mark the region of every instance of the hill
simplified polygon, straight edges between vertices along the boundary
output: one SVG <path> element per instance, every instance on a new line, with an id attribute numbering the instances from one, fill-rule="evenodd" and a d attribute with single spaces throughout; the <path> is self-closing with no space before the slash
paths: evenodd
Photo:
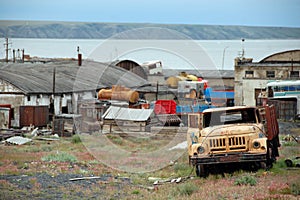
<path id="1" fill-rule="evenodd" d="M 137 24 L 133 23 L 100 23 L 78 22 L 61 22 L 39 21 L 8 21 L 0 20 L 0 37 L 19 38 L 65 38 L 76 39 L 74 38 L 83 39 L 106 39 L 125 31 L 136 30 L 133 35 L 123 34 L 119 39 L 183 39 L 187 37 L 198 40 L 225 40 L 246 38 L 249 39 L 300 39 L 300 28 L 278 27 L 264 27 L 242 26 L 203 25 L 170 24 L 153 24 L 141 23 Z M 182 38 L 174 37 L 174 35 L 170 34 L 170 30 L 174 30 L 185 36 Z M 150 27 L 156 27 L 162 30 L 153 32 L 150 35 L 148 32 Z"/>

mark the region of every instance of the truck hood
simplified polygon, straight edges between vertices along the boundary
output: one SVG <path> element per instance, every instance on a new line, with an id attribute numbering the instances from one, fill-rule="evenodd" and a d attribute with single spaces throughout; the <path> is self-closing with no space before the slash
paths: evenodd
<path id="1" fill-rule="evenodd" d="M 248 134 L 261 132 L 264 133 L 262 124 L 256 124 L 250 123 L 252 124 L 235 124 L 221 125 L 209 127 L 202 129 L 200 133 L 202 137 L 203 136 L 207 136 L 209 137 L 216 136 L 232 135 L 243 134 Z"/>

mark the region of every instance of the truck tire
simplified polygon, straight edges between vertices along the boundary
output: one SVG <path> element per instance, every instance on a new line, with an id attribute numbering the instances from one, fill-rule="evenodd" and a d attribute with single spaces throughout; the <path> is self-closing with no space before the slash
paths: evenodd
<path id="1" fill-rule="evenodd" d="M 196 175 L 199 177 L 207 177 L 207 174 L 205 165 L 201 164 L 197 165 L 196 166 Z"/>

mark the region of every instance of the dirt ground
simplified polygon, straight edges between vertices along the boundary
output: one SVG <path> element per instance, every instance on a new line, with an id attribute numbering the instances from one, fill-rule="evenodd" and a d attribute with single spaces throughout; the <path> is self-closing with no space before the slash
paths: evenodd
<path id="1" fill-rule="evenodd" d="M 288 168 L 284 163 L 285 158 L 294 158 L 299 155 L 300 144 L 295 141 L 283 141 L 284 136 L 291 134 L 296 138 L 300 136 L 300 122 L 280 122 L 282 145 L 280 149 L 280 156 L 270 171 L 259 170 L 255 172 L 245 171 L 237 171 L 227 174 L 214 174 L 204 178 L 195 177 L 194 169 L 188 163 L 187 154 L 183 154 L 178 160 L 172 162 L 167 166 L 159 170 L 145 173 L 130 173 L 110 168 L 92 156 L 81 142 L 75 141 L 73 137 L 61 138 L 57 141 L 34 140 L 28 144 L 16 146 L 2 143 L 0 147 L 0 199 L 300 199 L 300 169 L 295 167 Z M 127 145 L 133 149 L 147 149 L 144 143 L 153 140 L 139 140 L 143 146 L 134 146 L 138 141 L 115 135 L 109 136 L 117 145 Z M 43 159 L 51 154 L 58 154 L 58 152 L 64 152 L 75 157 L 75 161 L 51 161 Z M 166 142 L 171 139 L 173 134 L 156 136 L 152 145 L 158 145 Z M 237 184 L 246 179 L 245 183 Z M 154 185 L 155 180 L 158 184 Z M 179 180 L 177 184 L 175 180 Z"/>

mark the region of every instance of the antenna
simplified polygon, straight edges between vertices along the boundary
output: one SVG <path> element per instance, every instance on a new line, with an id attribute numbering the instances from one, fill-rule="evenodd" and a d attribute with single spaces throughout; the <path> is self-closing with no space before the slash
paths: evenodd
<path id="1" fill-rule="evenodd" d="M 245 52 L 244 47 L 244 43 L 245 39 L 243 37 L 241 40 L 242 47 L 241 58 L 244 58 Z"/>

